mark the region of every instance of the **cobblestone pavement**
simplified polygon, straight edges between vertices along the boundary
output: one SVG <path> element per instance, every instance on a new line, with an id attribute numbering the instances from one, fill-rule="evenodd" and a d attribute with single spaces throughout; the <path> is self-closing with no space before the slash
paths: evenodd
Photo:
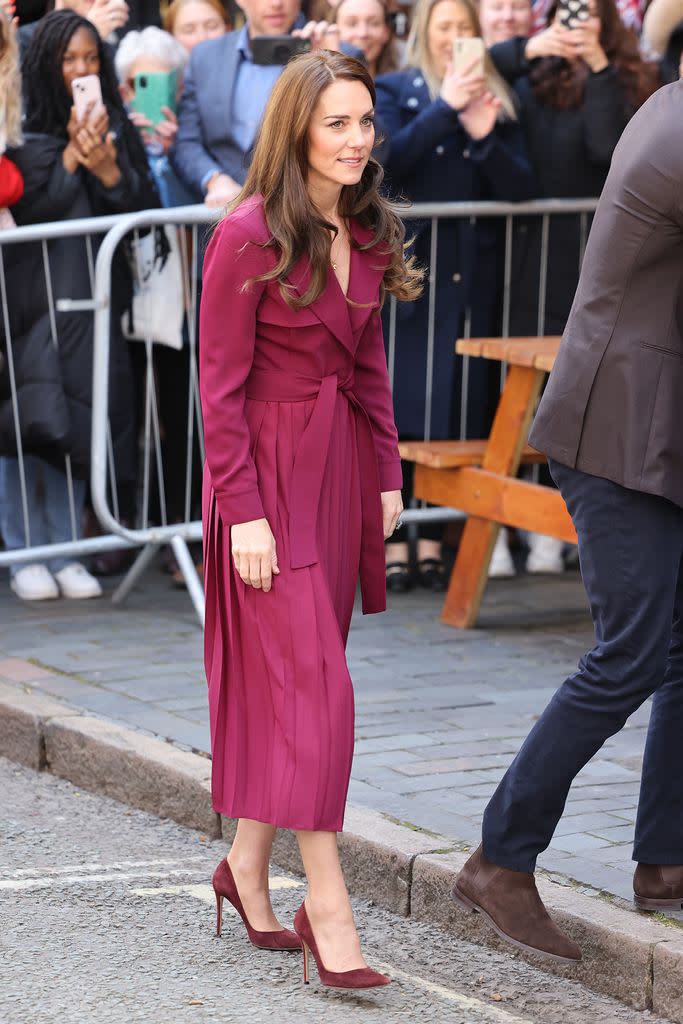
<path id="1" fill-rule="evenodd" d="M 392 597 L 388 614 L 353 618 L 348 659 L 357 694 L 357 740 L 349 800 L 469 846 L 478 841 L 481 813 L 496 784 L 549 697 L 591 642 L 592 631 L 579 576 L 572 572 L 560 577 L 522 577 L 490 583 L 477 630 L 458 631 L 438 623 L 441 597 L 423 592 Z M 0 678 L 12 678 L 11 657 L 28 658 L 49 670 L 30 685 L 92 712 L 139 727 L 194 749 L 209 750 L 201 636 L 188 597 L 155 568 L 150 571 L 124 608 L 114 608 L 108 600 L 23 605 L 10 593 L 5 573 L 0 574 Z M 539 863 L 549 871 L 564 873 L 581 883 L 627 899 L 631 894 L 631 844 L 648 707 L 642 708 L 579 775 L 554 841 Z"/>
<path id="2" fill-rule="evenodd" d="M 314 971 L 311 986 L 303 986 L 300 955 L 262 952 L 249 947 L 236 915 L 227 915 L 222 940 L 214 937 L 215 910 L 209 875 L 226 848 L 186 829 L 78 789 L 52 776 L 36 774 L 0 759 L 0 786 L 9 811 L 0 822 L 0 1019 L 15 1024 L 201 1024 L 208 1021 L 292 1024 L 413 1024 L 418 1021 L 448 1024 L 658 1024 L 650 1013 L 630 1010 L 571 981 L 554 978 L 501 953 L 454 941 L 429 926 L 398 918 L 361 901 L 354 903 L 366 957 L 393 977 L 390 987 L 357 995 L 322 988 Z M 290 921 L 305 892 L 300 880 L 279 874 L 272 879 L 274 907 L 284 921 Z"/>

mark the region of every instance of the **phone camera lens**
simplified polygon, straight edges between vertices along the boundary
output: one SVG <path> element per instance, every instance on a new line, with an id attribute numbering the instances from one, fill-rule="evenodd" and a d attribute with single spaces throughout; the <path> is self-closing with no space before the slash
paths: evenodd
<path id="1" fill-rule="evenodd" d="M 148 82 L 147 77 L 143 75 L 144 76 L 141 76 L 139 81 L 140 83 L 140 87 L 144 89 L 145 88 L 147 88 Z"/>

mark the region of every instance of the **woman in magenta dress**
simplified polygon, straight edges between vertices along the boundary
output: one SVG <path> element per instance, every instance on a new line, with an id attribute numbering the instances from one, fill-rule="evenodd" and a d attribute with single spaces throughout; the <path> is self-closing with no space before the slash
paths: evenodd
<path id="1" fill-rule="evenodd" d="M 359 575 L 365 614 L 385 610 L 384 539 L 394 531 L 401 511 L 401 470 L 381 328 L 380 307 L 385 291 L 407 300 L 419 294 L 422 274 L 403 258 L 403 224 L 378 193 L 382 170 L 372 158 L 374 86 L 362 65 L 339 54 L 317 52 L 293 60 L 279 78 L 268 105 L 245 187 L 214 233 L 205 259 L 200 334 L 201 393 L 205 432 L 204 528 L 206 605 L 205 663 L 209 686 L 215 810 L 239 821 L 231 851 L 213 875 L 219 913 L 224 896 L 237 908 L 255 945 L 271 948 L 302 948 L 315 954 L 322 981 L 342 987 L 368 987 L 389 981 L 365 965 L 337 855 L 336 833 L 341 830 L 353 754 L 354 702 L 345 649 Z M 284 930 L 273 914 L 268 892 L 268 865 L 276 827 L 295 830 L 308 882 L 307 897 L 295 920 L 295 932 Z"/>

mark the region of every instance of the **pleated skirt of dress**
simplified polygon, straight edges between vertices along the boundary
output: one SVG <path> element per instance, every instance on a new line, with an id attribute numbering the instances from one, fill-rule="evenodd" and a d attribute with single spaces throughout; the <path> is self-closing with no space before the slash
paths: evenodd
<path id="1" fill-rule="evenodd" d="M 204 482 L 204 547 L 206 599 L 205 662 L 209 691 L 212 756 L 212 797 L 215 810 L 229 817 L 252 819 L 292 830 L 341 831 L 352 762 L 354 737 L 354 697 L 345 654 L 359 571 L 361 531 L 361 503 L 355 415 L 347 400 L 338 396 L 318 514 L 317 545 L 319 560 L 315 565 L 294 570 L 289 565 L 289 516 L 292 469 L 297 446 L 312 410 L 314 402 L 282 403 L 247 401 L 246 412 L 264 510 L 276 540 L 280 571 L 268 595 L 242 583 L 231 558 L 230 531 L 221 521 L 207 470 Z"/>

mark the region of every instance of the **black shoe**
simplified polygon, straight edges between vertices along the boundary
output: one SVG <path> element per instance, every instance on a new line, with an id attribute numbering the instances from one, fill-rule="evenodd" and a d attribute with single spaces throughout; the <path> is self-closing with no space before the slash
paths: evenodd
<path id="1" fill-rule="evenodd" d="M 439 592 L 446 591 L 448 584 L 448 579 L 443 562 L 439 559 L 431 558 L 421 559 L 417 564 L 417 571 L 419 584 L 426 589 Z"/>
<path id="2" fill-rule="evenodd" d="M 393 593 L 404 593 L 412 589 L 413 585 L 413 580 L 409 565 L 405 562 L 392 562 L 386 564 L 386 582 L 387 590 Z"/>

